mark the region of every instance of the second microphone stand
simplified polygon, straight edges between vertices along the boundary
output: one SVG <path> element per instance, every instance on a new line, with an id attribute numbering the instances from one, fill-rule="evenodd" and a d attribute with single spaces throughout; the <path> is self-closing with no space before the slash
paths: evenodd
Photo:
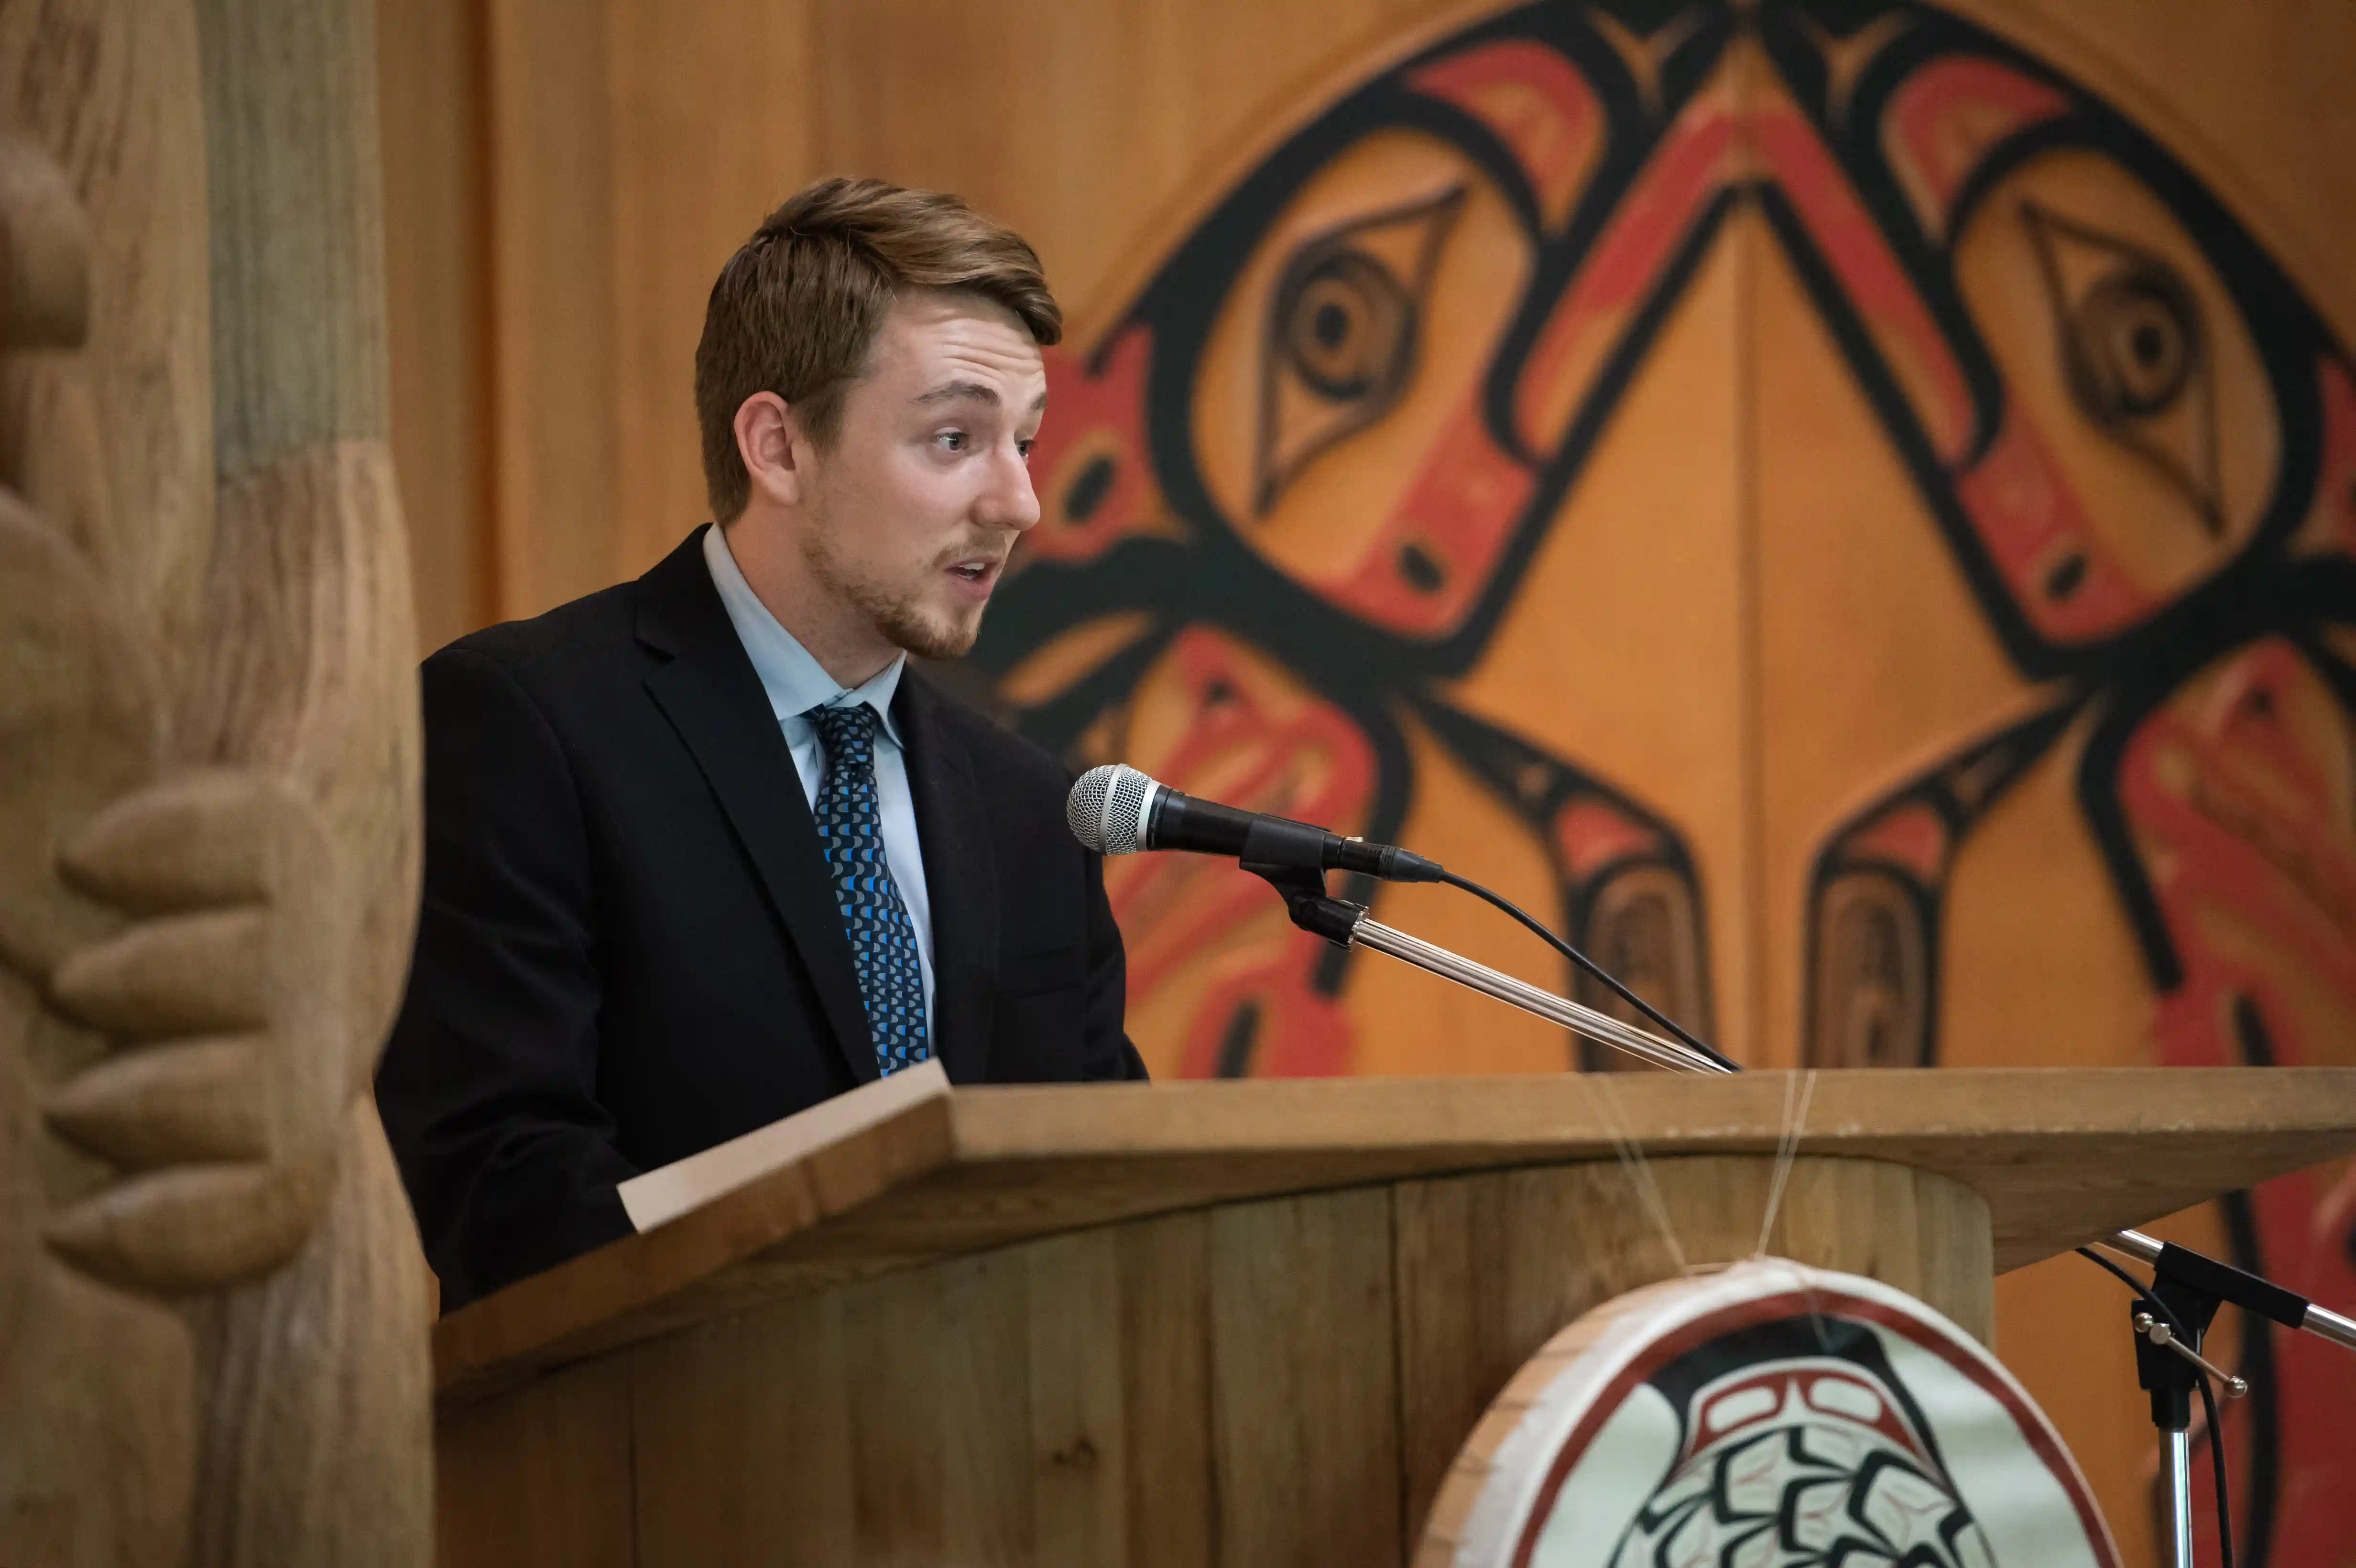
<path id="1" fill-rule="evenodd" d="M 1293 924 L 1344 947 L 1365 946 L 1476 991 L 1611 1047 L 1673 1071 L 1721 1074 L 1732 1070 L 1682 1043 L 1645 1031 L 1610 1015 L 1560 997 L 1371 919 L 1365 907 L 1328 894 L 1322 871 L 1303 866 L 1246 861 L 1242 868 L 1267 880 L 1284 899 Z"/>
<path id="2" fill-rule="evenodd" d="M 2145 1308 L 2140 1297 L 2132 1310 L 2139 1384 L 2149 1393 L 2151 1418 L 2160 1435 L 2169 1500 L 2169 1568 L 2194 1568 L 2190 1429 L 2192 1399 L 2198 1380 L 2205 1376 L 2217 1381 L 2226 1400 L 2243 1397 L 2248 1391 L 2244 1381 L 2212 1365 L 2201 1354 L 2201 1343 L 2220 1307 L 2227 1302 L 2289 1328 L 2308 1332 L 2345 1349 L 2356 1351 L 2356 1320 L 2330 1311 L 2264 1278 L 2136 1231 L 2121 1229 L 2095 1243 L 2147 1264 L 2155 1274 L 2148 1290 L 2158 1313 Z M 2222 1442 L 2221 1431 L 2208 1434 L 2211 1445 Z"/>

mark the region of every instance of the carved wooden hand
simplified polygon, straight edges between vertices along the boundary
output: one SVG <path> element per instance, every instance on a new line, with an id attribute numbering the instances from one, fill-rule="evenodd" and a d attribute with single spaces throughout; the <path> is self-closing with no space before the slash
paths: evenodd
<path id="1" fill-rule="evenodd" d="M 213 770 L 179 775 L 128 795 L 93 817 L 64 847 L 59 868 L 69 882 L 134 917 L 116 933 L 70 953 L 50 976 L 51 1001 L 59 1012 L 111 1037 L 116 1052 L 51 1091 L 42 1108 L 54 1131 L 115 1165 L 122 1178 L 50 1218 L 48 1242 L 97 1276 L 140 1290 L 173 1292 L 215 1288 L 275 1268 L 298 1252 L 333 1192 L 338 1141 L 349 1096 L 345 941 L 330 906 L 337 881 L 331 847 L 316 811 L 281 776 Z"/>

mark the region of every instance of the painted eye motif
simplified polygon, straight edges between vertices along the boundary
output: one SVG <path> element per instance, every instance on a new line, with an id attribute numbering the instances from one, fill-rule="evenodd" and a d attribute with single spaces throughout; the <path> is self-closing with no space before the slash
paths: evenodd
<path id="1" fill-rule="evenodd" d="M 1286 280 L 1276 307 L 1282 335 L 1281 352 L 1288 366 L 1318 396 L 1338 402 L 1387 399 L 1403 380 L 1412 360 L 1414 305 L 1404 284 L 1380 260 L 1355 249 L 1329 251 Z"/>
<path id="2" fill-rule="evenodd" d="M 2190 303 L 2171 275 L 2137 269 L 2102 280 L 2081 304 L 2072 336 L 2084 350 L 2072 359 L 2073 394 L 2099 418 L 2119 419 L 2147 417 L 2164 412 L 2180 398 L 2198 366 L 2201 343 Z"/>
<path id="3" fill-rule="evenodd" d="M 2096 429 L 2157 470 L 2190 503 L 2211 537 L 2221 537 L 2225 526 L 2220 492 L 2217 421 L 2205 335 L 2199 303 L 2180 273 L 2165 258 L 2024 200 L 2020 209 L 2053 310 L 2063 371 L 2072 400 Z"/>
<path id="4" fill-rule="evenodd" d="M 1423 303 L 1441 243 L 1464 199 L 1464 187 L 1456 184 L 1438 194 L 1360 218 L 1309 238 L 1289 258 L 1271 293 L 1262 351 L 1262 374 L 1254 491 L 1255 511 L 1264 515 L 1290 482 L 1321 452 L 1378 420 L 1397 404 L 1416 370 Z"/>

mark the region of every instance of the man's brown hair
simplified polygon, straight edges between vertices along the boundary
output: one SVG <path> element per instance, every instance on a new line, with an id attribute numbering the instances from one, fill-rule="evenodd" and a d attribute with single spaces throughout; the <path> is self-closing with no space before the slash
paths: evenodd
<path id="1" fill-rule="evenodd" d="M 1013 230 L 977 213 L 955 196 L 906 189 L 875 179 L 832 177 L 806 187 L 774 211 L 724 265 L 712 291 L 695 362 L 695 392 L 708 495 L 715 521 L 731 522 L 747 505 L 751 481 L 735 442 L 734 417 L 747 397 L 773 391 L 792 409 L 810 440 L 823 449 L 838 433 L 844 396 L 862 371 L 896 293 L 905 289 L 964 291 L 1011 309 L 1042 347 L 1058 341 L 1063 323 L 1034 251 Z"/>

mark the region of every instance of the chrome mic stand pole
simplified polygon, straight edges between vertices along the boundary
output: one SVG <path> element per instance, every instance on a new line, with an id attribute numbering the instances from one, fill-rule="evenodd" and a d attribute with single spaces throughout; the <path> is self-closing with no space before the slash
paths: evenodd
<path id="1" fill-rule="evenodd" d="M 1559 997 L 1481 964 L 1370 919 L 1365 907 L 1327 895 L 1321 873 L 1304 868 L 1246 863 L 1244 868 L 1268 880 L 1283 895 L 1294 924 L 1343 946 L 1363 946 L 1413 965 L 1618 1050 L 1673 1071 L 1722 1074 L 1731 1069 L 1679 1042 L 1649 1033 L 1608 1014 Z"/>
<path id="2" fill-rule="evenodd" d="M 2163 1430 L 2163 1449 L 2170 1503 L 2170 1568 L 2196 1568 L 2192 1546 L 2190 1449 L 2189 1425 Z M 2220 1435 L 2211 1433 L 2211 1443 L 2218 1441 Z"/>
<path id="3" fill-rule="evenodd" d="M 1729 1070 L 1678 1042 L 1639 1029 L 1616 1018 L 1555 995 L 1461 955 L 1372 920 L 1361 909 L 1350 924 L 1346 945 L 1364 946 L 1411 965 L 1662 1067 L 1676 1071 L 1723 1074 Z"/>

